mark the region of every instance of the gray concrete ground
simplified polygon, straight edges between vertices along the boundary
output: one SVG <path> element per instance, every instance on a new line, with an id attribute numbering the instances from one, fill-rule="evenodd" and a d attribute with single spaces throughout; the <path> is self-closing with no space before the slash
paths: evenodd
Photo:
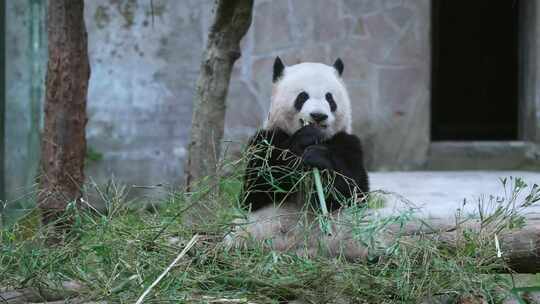
<path id="1" fill-rule="evenodd" d="M 517 200 L 518 202 L 528 194 L 533 184 L 540 184 L 540 172 L 512 171 L 415 171 L 411 172 L 374 172 L 370 174 L 371 190 L 382 190 L 396 193 L 412 202 L 415 206 L 422 207 L 421 212 L 428 217 L 440 217 L 453 212 L 459 208 L 467 212 L 474 212 L 478 210 L 478 199 L 488 202 L 490 196 L 507 197 L 512 188 L 510 177 L 520 177 L 528 184 L 528 188 L 523 190 Z M 507 181 L 506 192 L 500 179 L 506 177 Z M 540 212 L 540 207 L 532 207 L 531 212 Z M 390 207 L 400 205 L 392 201 Z M 468 201 L 463 207 L 464 199 Z"/>

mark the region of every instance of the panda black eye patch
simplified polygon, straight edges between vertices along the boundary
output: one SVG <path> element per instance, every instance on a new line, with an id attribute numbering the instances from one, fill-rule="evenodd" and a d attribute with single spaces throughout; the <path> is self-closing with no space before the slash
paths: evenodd
<path id="1" fill-rule="evenodd" d="M 326 93 L 325 97 L 330 106 L 331 111 L 334 112 L 337 110 L 337 105 L 333 98 L 333 96 L 330 92 Z"/>
<path id="2" fill-rule="evenodd" d="M 307 92 L 303 91 L 297 97 L 295 101 L 294 106 L 297 111 L 300 111 L 303 106 L 304 103 L 309 99 L 309 95 Z"/>

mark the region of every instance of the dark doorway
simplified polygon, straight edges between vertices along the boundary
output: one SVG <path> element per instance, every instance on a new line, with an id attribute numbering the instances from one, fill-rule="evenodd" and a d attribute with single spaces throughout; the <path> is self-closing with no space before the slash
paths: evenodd
<path id="1" fill-rule="evenodd" d="M 431 132 L 432 140 L 516 140 L 518 131 L 518 0 L 502 0 L 498 1 L 488 0 L 460 1 L 454 0 L 433 0 L 433 38 Z"/>

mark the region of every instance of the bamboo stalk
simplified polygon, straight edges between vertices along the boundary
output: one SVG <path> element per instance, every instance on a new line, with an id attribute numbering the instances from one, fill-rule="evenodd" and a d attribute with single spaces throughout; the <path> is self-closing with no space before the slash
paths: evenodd
<path id="1" fill-rule="evenodd" d="M 185 247 L 182 251 L 161 274 L 143 293 L 139 298 L 135 304 L 139 304 L 143 303 L 144 299 L 153 288 L 161 281 L 176 264 L 191 248 L 197 241 L 199 237 L 198 233 L 192 237 L 192 238 Z"/>
<path id="2" fill-rule="evenodd" d="M 329 221 L 329 215 L 324 195 L 324 191 L 322 185 L 321 177 L 318 168 L 313 168 L 312 170 L 313 178 L 314 176 L 315 185 L 322 213 L 322 217 L 318 218 L 320 226 L 321 231 L 327 235 L 331 235 L 332 233 L 331 227 Z M 304 127 L 310 123 L 307 121 L 303 121 Z"/>
<path id="3" fill-rule="evenodd" d="M 314 178 L 319 201 L 322 213 L 322 217 L 319 218 L 320 227 L 324 234 L 332 235 L 331 227 L 329 221 L 329 213 L 327 208 L 322 185 L 321 177 L 318 168 L 313 168 L 312 170 Z"/>

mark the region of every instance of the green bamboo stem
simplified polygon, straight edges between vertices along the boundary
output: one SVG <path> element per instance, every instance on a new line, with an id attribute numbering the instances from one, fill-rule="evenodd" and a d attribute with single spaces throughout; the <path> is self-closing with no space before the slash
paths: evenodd
<path id="1" fill-rule="evenodd" d="M 320 227 L 323 232 L 330 235 L 332 234 L 331 227 L 329 221 L 329 213 L 327 208 L 322 185 L 320 173 L 317 167 L 312 169 L 315 182 L 315 185 L 322 213 L 322 217 L 319 218 Z"/>
<path id="2" fill-rule="evenodd" d="M 329 220 L 329 214 L 327 209 L 326 202 L 324 195 L 324 191 L 322 185 L 320 173 L 318 168 L 313 168 L 312 171 L 314 177 L 316 189 L 323 217 L 319 217 L 319 222 L 321 230 L 328 235 L 332 234 L 330 225 Z M 304 127 L 310 123 L 307 121 L 303 121 Z"/>
<path id="3" fill-rule="evenodd" d="M 319 200 L 321 207 L 322 212 L 324 216 L 328 216 L 328 212 L 326 204 L 322 185 L 320 173 L 317 167 L 312 169 L 315 181 L 315 184 Z"/>

